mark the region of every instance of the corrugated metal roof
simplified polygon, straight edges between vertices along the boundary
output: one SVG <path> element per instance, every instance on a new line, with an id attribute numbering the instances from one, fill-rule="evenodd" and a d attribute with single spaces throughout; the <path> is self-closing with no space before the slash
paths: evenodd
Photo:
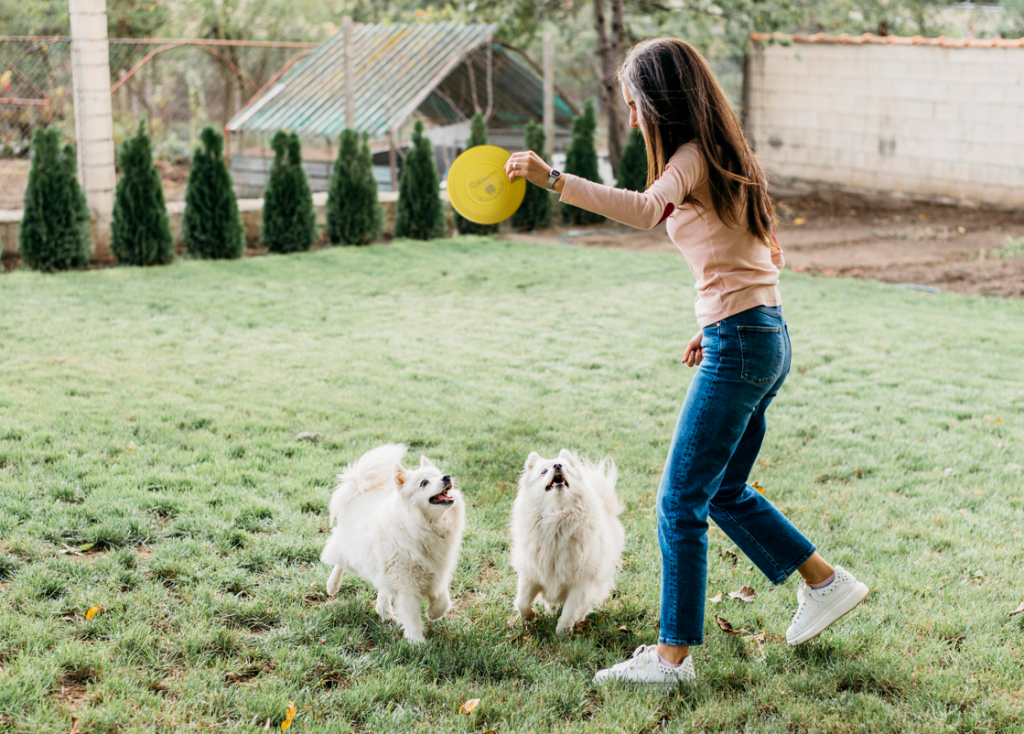
<path id="1" fill-rule="evenodd" d="M 450 92 L 459 91 L 460 84 L 445 81 L 454 73 L 468 74 L 461 62 L 472 56 L 471 63 L 478 68 L 477 81 L 482 107 L 486 107 L 486 67 L 481 68 L 474 52 L 491 47 L 492 58 L 514 56 L 491 40 L 496 24 L 441 23 L 417 24 L 357 24 L 352 28 L 353 62 L 356 74 L 355 105 L 355 128 L 376 137 L 398 127 L 421 106 L 428 117 L 439 115 L 438 124 L 458 121 L 463 115 L 449 104 L 451 96 L 435 94 L 441 84 Z M 227 128 L 233 132 L 272 132 L 285 128 L 305 135 L 337 135 L 345 126 L 346 93 L 343 33 L 339 32 L 282 78 L 280 82 L 232 119 Z M 522 108 L 522 98 L 527 89 L 536 92 L 536 110 L 541 109 L 540 80 L 523 62 L 504 63 L 494 63 L 494 122 L 508 114 L 512 118 L 537 119 Z M 573 108 L 556 95 L 556 117 L 571 117 Z M 498 70 L 519 63 L 518 80 L 503 77 L 499 85 Z"/>
<path id="2" fill-rule="evenodd" d="M 751 39 L 761 41 L 787 41 L 797 43 L 853 44 L 921 45 L 954 48 L 1024 48 L 1024 39 L 1012 39 L 994 38 L 990 39 L 937 37 L 933 38 L 918 36 L 911 37 L 893 36 L 880 36 L 868 33 L 858 36 L 843 34 L 836 36 L 830 36 L 820 33 L 811 35 L 805 34 L 785 34 L 779 33 L 771 34 L 751 33 Z"/>

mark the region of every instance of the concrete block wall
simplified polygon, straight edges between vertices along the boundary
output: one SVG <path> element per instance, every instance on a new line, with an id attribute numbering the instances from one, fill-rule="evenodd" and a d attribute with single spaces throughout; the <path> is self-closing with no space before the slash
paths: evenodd
<path id="1" fill-rule="evenodd" d="M 892 193 L 943 201 L 1024 207 L 1024 48 L 958 48 L 918 45 L 807 43 L 754 48 L 749 69 L 747 130 L 761 162 L 773 178 L 823 183 L 853 190 Z"/>

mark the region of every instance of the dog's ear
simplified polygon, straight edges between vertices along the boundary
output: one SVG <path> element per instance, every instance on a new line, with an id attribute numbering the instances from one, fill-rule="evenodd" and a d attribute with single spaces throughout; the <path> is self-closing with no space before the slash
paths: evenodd
<path id="1" fill-rule="evenodd" d="M 395 466 L 395 480 L 400 490 L 406 481 L 408 474 L 408 470 L 398 461 Z"/>
<path id="2" fill-rule="evenodd" d="M 569 464 L 575 466 L 576 462 L 576 456 L 572 452 L 567 449 L 562 449 L 559 454 L 559 458 L 565 461 Z"/>
<path id="3" fill-rule="evenodd" d="M 429 459 L 423 455 L 421 455 L 420 464 L 420 468 L 428 466 L 434 466 L 433 462 Z"/>
<path id="4" fill-rule="evenodd" d="M 540 455 L 536 452 L 531 452 L 528 456 L 523 468 L 527 471 L 532 470 L 541 459 Z"/>

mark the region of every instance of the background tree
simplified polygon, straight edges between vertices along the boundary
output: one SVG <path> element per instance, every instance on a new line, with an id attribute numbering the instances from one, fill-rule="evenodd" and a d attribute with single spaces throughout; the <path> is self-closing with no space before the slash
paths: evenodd
<path id="1" fill-rule="evenodd" d="M 581 115 L 573 119 L 570 144 L 566 156 L 565 171 L 598 183 L 603 183 L 598 171 L 598 160 L 595 144 L 596 116 L 593 102 L 588 100 Z M 580 225 L 598 223 L 604 221 L 604 216 L 561 202 L 560 207 L 563 220 L 568 224 Z"/>
<path id="2" fill-rule="evenodd" d="M 456 227 L 460 234 L 467 234 L 486 235 L 498 232 L 500 224 L 489 225 L 472 222 L 455 211 L 453 216 Z M 470 136 L 466 145 L 467 150 L 474 147 L 488 144 L 486 124 L 482 112 L 477 110 L 471 119 L 470 128 Z"/>
<path id="3" fill-rule="evenodd" d="M 317 233 L 316 215 L 311 191 L 306 174 L 302 166 L 301 142 L 297 134 L 279 130 L 271 141 L 275 155 L 264 196 L 262 215 L 261 240 L 264 247 L 274 253 L 288 253 L 309 250 L 316 241 Z"/>
<path id="4" fill-rule="evenodd" d="M 118 157 L 120 175 L 116 189 L 111 232 L 111 251 L 121 263 L 142 266 L 167 264 L 174 259 L 174 245 L 160 176 L 152 161 L 152 145 L 143 120 L 139 125 L 135 136 L 126 140 L 121 146 Z"/>
<path id="5" fill-rule="evenodd" d="M 553 194 L 547 190 L 531 184 L 527 183 L 525 195 L 521 206 L 513 215 L 511 221 L 512 226 L 524 230 L 533 230 L 549 226 L 552 220 L 554 208 Z M 543 156 L 545 145 L 545 137 L 542 126 L 533 122 L 526 124 L 525 133 L 524 149 L 533 151 Z"/>
<path id="6" fill-rule="evenodd" d="M 616 173 L 616 183 L 618 187 L 638 191 L 646 191 L 648 171 L 646 147 L 640 129 L 633 128 L 630 133 Z"/>
<path id="7" fill-rule="evenodd" d="M 424 124 L 419 120 L 415 123 L 411 148 L 406 155 L 399 184 L 399 193 L 395 218 L 395 236 L 424 240 L 444 236 L 447 228 L 445 210 L 440 195 L 438 174 L 432 144 L 423 134 Z"/>
<path id="8" fill-rule="evenodd" d="M 384 212 L 378 198 L 377 184 L 372 171 L 372 157 L 367 136 L 363 137 L 361 146 L 357 131 L 346 129 L 341 132 L 338 156 L 335 162 L 329 187 L 326 214 L 328 236 L 332 244 L 364 245 L 372 242 L 384 233 Z"/>
<path id="9" fill-rule="evenodd" d="M 32 142 L 32 161 L 24 197 L 24 206 L 19 235 L 19 252 L 23 262 L 30 268 L 45 271 L 52 271 L 82 268 L 88 264 L 92 252 L 91 231 L 91 217 L 84 193 L 77 180 L 77 161 L 75 147 L 69 144 L 61 148 L 62 132 L 56 127 L 35 129 Z"/>
<path id="10" fill-rule="evenodd" d="M 200 135 L 201 143 L 195 150 L 185 192 L 185 206 L 182 223 L 182 236 L 189 254 L 194 257 L 220 259 L 239 258 L 245 250 L 245 233 L 239 213 L 231 177 L 223 154 L 224 140 L 222 134 L 212 127 L 205 127 Z"/>

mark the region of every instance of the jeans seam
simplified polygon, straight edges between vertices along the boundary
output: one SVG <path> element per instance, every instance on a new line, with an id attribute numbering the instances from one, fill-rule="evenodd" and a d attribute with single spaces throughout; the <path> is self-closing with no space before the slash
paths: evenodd
<path id="1" fill-rule="evenodd" d="M 658 639 L 659 644 L 663 644 L 675 646 L 684 646 L 688 647 L 693 646 L 699 646 L 703 644 L 703 639 L 693 640 L 678 640 L 674 638 L 667 638 L 660 635 Z"/>
<path id="2" fill-rule="evenodd" d="M 778 582 L 774 581 L 771 582 L 776 586 L 782 583 L 813 556 L 817 549 L 817 547 L 812 543 L 810 549 L 805 556 L 795 563 L 789 568 L 784 570 L 784 575 Z"/>

